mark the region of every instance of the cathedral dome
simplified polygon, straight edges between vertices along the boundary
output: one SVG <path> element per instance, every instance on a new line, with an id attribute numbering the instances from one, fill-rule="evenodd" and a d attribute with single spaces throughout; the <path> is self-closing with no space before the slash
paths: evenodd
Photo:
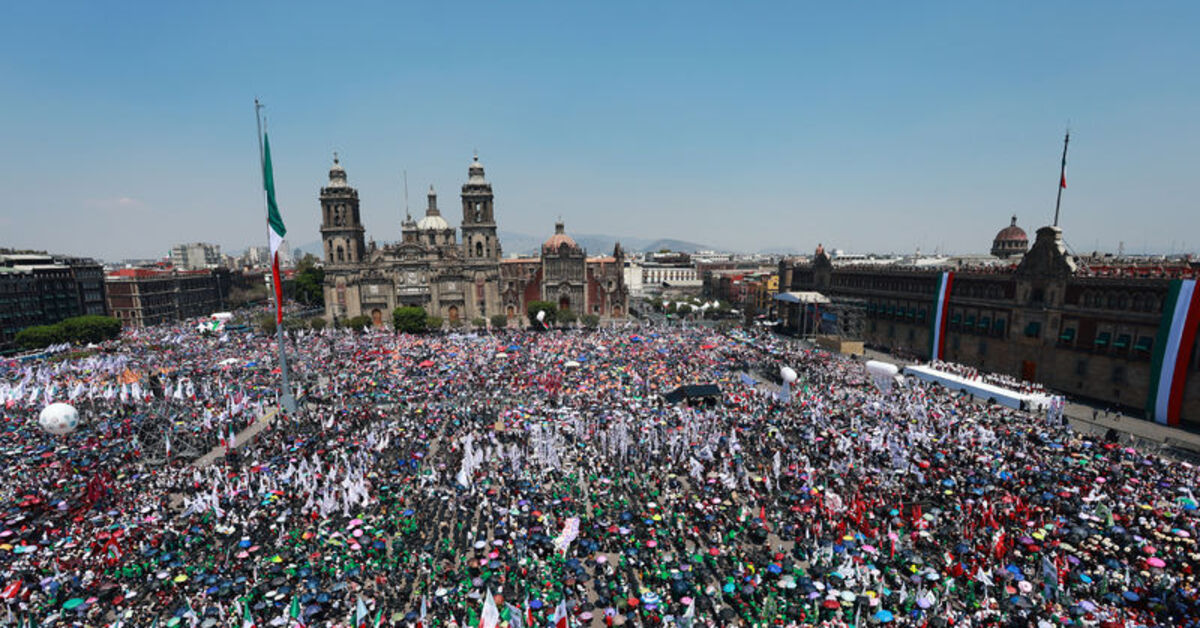
<path id="1" fill-rule="evenodd" d="M 1002 258 L 1006 258 L 1012 255 L 1023 255 L 1028 249 L 1028 238 L 1026 232 L 1016 224 L 1017 218 L 1013 216 L 1009 225 L 998 232 L 993 242 L 992 255 Z"/>
<path id="2" fill-rule="evenodd" d="M 555 233 L 543 243 L 543 248 L 548 249 L 557 249 L 564 244 L 571 248 L 578 248 L 577 243 L 570 236 L 566 234 L 564 225 L 561 221 L 556 223 L 555 228 Z"/>
<path id="3" fill-rule="evenodd" d="M 417 223 L 417 228 L 420 230 L 445 230 L 451 228 L 449 224 L 442 216 L 436 214 L 423 216 Z"/>

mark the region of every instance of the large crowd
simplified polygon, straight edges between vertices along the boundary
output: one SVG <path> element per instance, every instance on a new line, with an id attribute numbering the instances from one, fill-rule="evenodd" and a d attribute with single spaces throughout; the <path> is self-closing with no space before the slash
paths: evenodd
<path id="1" fill-rule="evenodd" d="M 50 626 L 549 626 L 564 616 L 568 626 L 856 626 L 1199 625 L 1196 472 L 1190 465 L 1078 434 L 1044 419 L 913 382 L 878 390 L 859 362 L 763 334 L 627 325 L 593 331 L 535 331 L 415 336 L 335 329 L 293 335 L 285 342 L 301 408 L 295 413 L 276 412 L 276 339 L 253 334 L 199 335 L 184 327 L 148 329 L 96 347 L 31 360 L 0 362 L 4 481 L 0 494 L 0 624 Z M 76 432 L 60 437 L 39 430 L 37 415 L 52 400 L 72 403 L 83 418 Z M 667 403 L 663 393 L 693 383 L 716 383 L 720 396 Z M 785 366 L 798 373 L 786 396 L 756 378 Z M 176 453 L 181 442 L 210 443 L 218 456 Z"/>

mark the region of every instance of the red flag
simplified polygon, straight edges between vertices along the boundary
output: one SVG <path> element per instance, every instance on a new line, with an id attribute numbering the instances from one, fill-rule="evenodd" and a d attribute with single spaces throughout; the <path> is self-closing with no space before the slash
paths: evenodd
<path id="1" fill-rule="evenodd" d="M 1065 174 L 1064 172 L 1061 176 L 1060 181 L 1060 188 L 1065 189 L 1067 186 L 1065 179 Z"/>

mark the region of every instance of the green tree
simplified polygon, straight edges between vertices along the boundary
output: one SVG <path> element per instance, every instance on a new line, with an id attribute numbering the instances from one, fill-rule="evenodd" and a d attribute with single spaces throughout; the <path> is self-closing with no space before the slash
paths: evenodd
<path id="1" fill-rule="evenodd" d="M 372 320 L 370 316 L 366 315 L 361 315 L 350 318 L 345 322 L 345 326 L 351 329 L 362 330 L 369 328 L 372 324 Z"/>
<path id="2" fill-rule="evenodd" d="M 284 318 L 283 324 L 285 331 L 294 331 L 306 328 L 308 325 L 307 321 L 297 318 L 291 317 L 293 318 Z"/>
<path id="3" fill-rule="evenodd" d="M 564 309 L 558 311 L 555 318 L 559 322 L 566 326 L 568 326 L 574 323 L 578 320 L 578 316 L 570 309 Z"/>
<path id="4" fill-rule="evenodd" d="M 557 308 L 553 303 L 545 301 L 533 301 L 527 305 L 527 312 L 530 324 L 536 327 L 540 327 L 542 323 L 537 320 L 538 311 L 545 311 L 544 322 L 546 326 L 552 325 L 556 319 Z"/>
<path id="5" fill-rule="evenodd" d="M 480 317 L 476 317 L 471 320 L 471 324 L 474 328 L 479 329 L 487 328 L 488 322 L 485 318 Z"/>
<path id="6" fill-rule="evenodd" d="M 25 328 L 16 334 L 15 340 L 19 346 L 25 349 L 39 349 L 54 344 L 58 344 L 66 341 L 62 328 L 56 325 L 40 325 Z"/>
<path id="7" fill-rule="evenodd" d="M 404 306 L 396 308 L 393 312 L 393 326 L 398 332 L 405 333 L 418 333 L 426 330 L 426 326 L 427 314 L 424 309 L 418 306 Z"/>
<path id="8" fill-rule="evenodd" d="M 581 320 L 584 326 L 589 329 L 595 329 L 599 327 L 600 319 L 599 315 L 591 314 L 586 314 L 581 317 Z"/>
<path id="9" fill-rule="evenodd" d="M 107 316 L 89 315 L 65 319 L 56 325 L 61 329 L 66 341 L 83 344 L 88 343 L 98 343 L 118 337 L 121 330 L 121 323 L 117 319 Z"/>
<path id="10" fill-rule="evenodd" d="M 257 315 L 255 319 L 256 326 L 265 334 L 270 335 L 275 335 L 277 326 L 275 313 L 264 312 Z"/>
<path id="11" fill-rule="evenodd" d="M 316 266 L 317 257 L 307 253 L 296 267 L 296 273 L 294 286 L 295 300 L 310 306 L 319 306 L 324 304 L 323 291 L 324 269 Z"/>
<path id="12" fill-rule="evenodd" d="M 441 329 L 443 325 L 443 318 L 436 316 L 430 315 L 425 318 L 426 329 L 430 331 L 437 331 Z"/>
<path id="13" fill-rule="evenodd" d="M 500 329 L 506 328 L 508 324 L 508 319 L 506 315 L 502 314 L 495 314 L 490 317 L 490 321 L 493 328 Z"/>
<path id="14" fill-rule="evenodd" d="M 328 322 L 322 317 L 313 317 L 308 320 L 308 324 L 311 329 L 316 330 L 322 330 L 327 326 Z"/>

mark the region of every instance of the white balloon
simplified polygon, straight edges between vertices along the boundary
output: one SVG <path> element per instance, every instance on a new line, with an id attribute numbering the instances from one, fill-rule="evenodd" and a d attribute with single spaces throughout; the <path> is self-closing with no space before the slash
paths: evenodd
<path id="1" fill-rule="evenodd" d="M 38 425 L 47 433 L 58 435 L 64 435 L 74 432 L 78 425 L 80 420 L 78 412 L 73 406 L 60 402 L 56 402 L 45 407 L 39 414 Z"/>
<path id="2" fill-rule="evenodd" d="M 781 368 L 780 373 L 783 380 L 789 384 L 795 382 L 798 378 L 796 371 L 790 367 L 786 366 Z"/>
<path id="3" fill-rule="evenodd" d="M 546 310 L 539 310 L 537 314 L 536 319 L 540 322 L 544 322 L 546 312 L 544 311 Z"/>

